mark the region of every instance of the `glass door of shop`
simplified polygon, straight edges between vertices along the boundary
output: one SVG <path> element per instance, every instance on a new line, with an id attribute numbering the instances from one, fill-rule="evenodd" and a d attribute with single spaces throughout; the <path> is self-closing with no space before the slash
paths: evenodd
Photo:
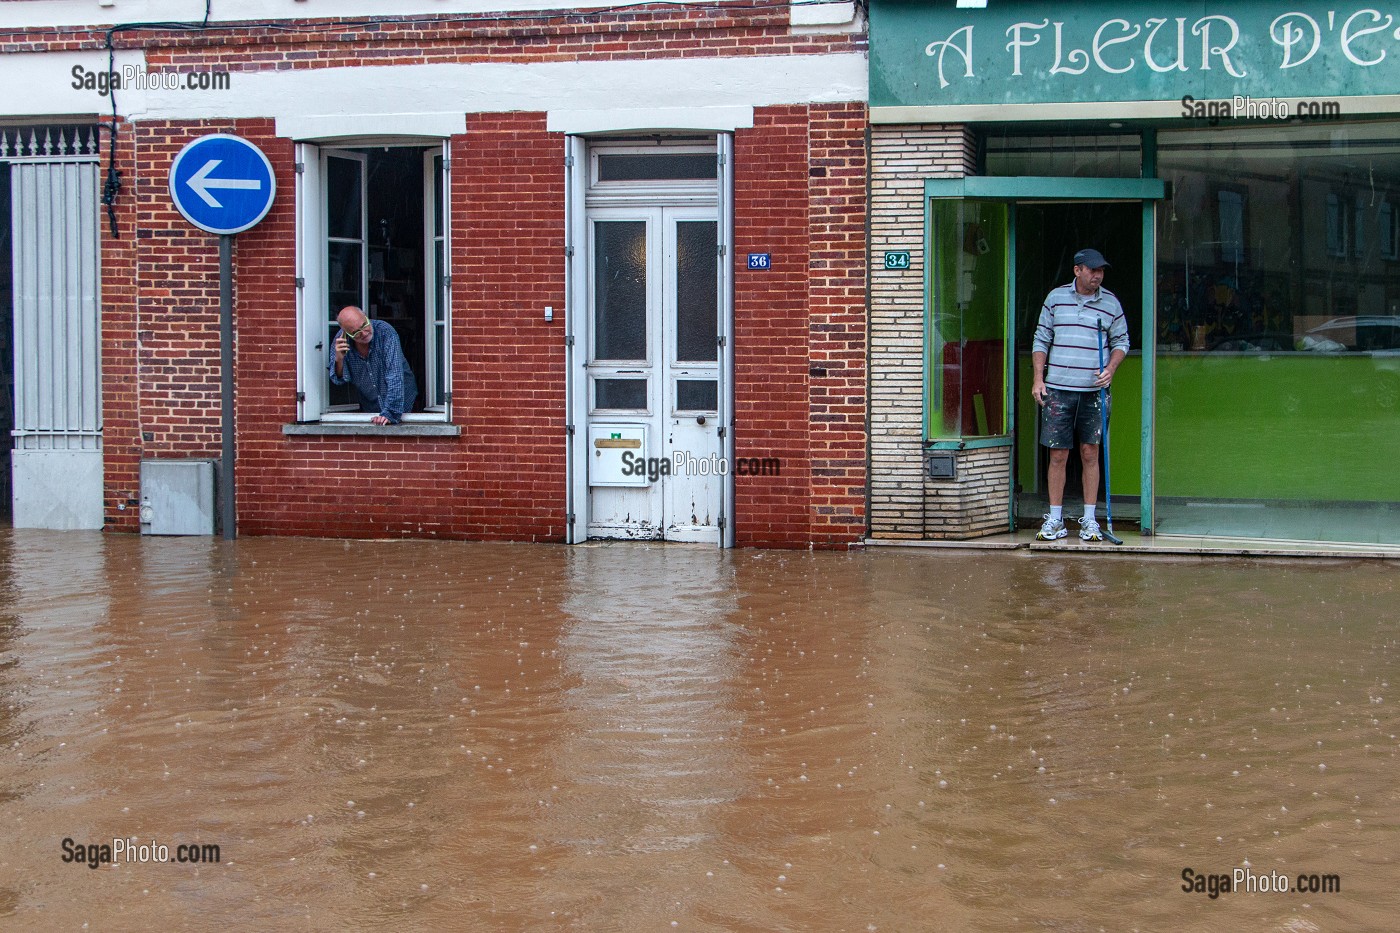
<path id="1" fill-rule="evenodd" d="M 929 245 L 925 446 L 931 450 L 986 450 L 980 459 L 1005 464 L 1007 528 L 1015 528 L 1018 515 L 1037 519 L 1048 502 L 1045 479 L 1048 458 L 1038 445 L 1038 407 L 1030 396 L 1032 337 L 1046 293 L 1072 279 L 1072 255 L 1087 245 L 1104 251 L 1113 265 L 1104 286 L 1118 295 L 1128 314 L 1134 349 L 1114 380 L 1112 474 L 1115 515 L 1138 518 L 1149 532 L 1152 520 L 1151 470 L 1142 467 L 1151 450 L 1152 330 L 1143 326 L 1153 317 L 1151 267 L 1154 202 L 1163 196 L 1164 184 L 1156 179 L 1021 177 L 971 177 L 927 181 Z M 1081 484 L 1077 472 L 1067 478 L 1067 498 L 1074 499 Z"/>
<path id="2" fill-rule="evenodd" d="M 1053 288 L 1067 283 L 1073 278 L 1073 254 L 1085 246 L 1099 249 L 1110 263 L 1101 287 L 1116 295 L 1128 320 L 1132 350 L 1119 368 L 1111 388 L 1111 477 L 1102 472 L 1097 502 L 1104 503 L 1106 488 L 1113 493 L 1113 514 L 1116 521 L 1132 523 L 1140 511 L 1142 412 L 1142 350 L 1143 258 L 1140 202 L 1116 201 L 1030 201 L 1015 206 L 1014 280 L 1015 338 L 1014 404 L 1020 429 L 1015 436 L 1015 468 L 1016 512 L 1024 521 L 1038 523 L 1049 504 L 1046 485 L 1049 451 L 1039 443 L 1039 409 L 1031 394 L 1033 337 L 1046 295 Z M 1066 501 L 1073 504 L 1077 515 L 1082 486 L 1080 459 L 1074 454 L 1067 464 Z"/>

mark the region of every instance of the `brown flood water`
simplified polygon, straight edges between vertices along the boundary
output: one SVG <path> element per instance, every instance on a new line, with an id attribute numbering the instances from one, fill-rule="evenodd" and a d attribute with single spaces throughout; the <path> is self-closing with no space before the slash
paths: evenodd
<path id="1" fill-rule="evenodd" d="M 573 548 L 469 543 L 172 539 L 0 530 L 0 929 L 402 929 L 651 931 L 1384 930 L 1400 915 L 1400 791 L 1395 690 L 1400 643 L 1400 565 L 1374 562 L 1144 561 L 1106 555 L 728 552 L 635 544 Z M 1182 870 L 1337 875 L 1339 893 L 1183 893 Z M 77 843 L 217 844 L 218 864 L 63 862 L 65 837 Z"/>

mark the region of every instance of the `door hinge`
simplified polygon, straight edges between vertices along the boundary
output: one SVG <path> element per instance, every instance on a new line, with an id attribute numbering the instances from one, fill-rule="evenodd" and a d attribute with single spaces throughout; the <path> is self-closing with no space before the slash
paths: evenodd
<path id="1" fill-rule="evenodd" d="M 575 163 L 574 157 L 570 155 L 566 155 L 564 160 L 566 168 L 573 168 Z"/>
<path id="2" fill-rule="evenodd" d="M 567 515 L 567 519 L 570 526 L 573 526 L 576 522 L 576 514 L 570 511 Z"/>
<path id="3" fill-rule="evenodd" d="M 299 276 L 295 278 L 295 288 L 304 288 L 306 283 L 305 278 Z"/>
<path id="4" fill-rule="evenodd" d="M 723 257 L 727 255 L 727 246 L 724 244 L 718 244 L 718 256 Z"/>
<path id="5" fill-rule="evenodd" d="M 566 257 L 572 258 L 575 252 L 574 247 L 570 245 L 566 245 L 565 249 L 565 253 Z"/>
<path id="6" fill-rule="evenodd" d="M 566 433 L 569 437 L 573 437 L 575 434 L 575 426 L 571 424 L 566 425 Z"/>
<path id="7" fill-rule="evenodd" d="M 449 158 L 444 157 L 443 162 L 443 172 L 446 173 L 450 171 L 450 167 L 451 163 Z"/>
<path id="8" fill-rule="evenodd" d="M 717 161 L 718 165 L 722 166 L 727 164 L 727 157 L 725 153 L 722 152 L 718 154 Z"/>
<path id="9" fill-rule="evenodd" d="M 717 432 L 717 436 L 722 439 L 726 437 L 727 433 L 727 428 L 723 426 L 719 427 Z"/>
<path id="10" fill-rule="evenodd" d="M 717 338 L 717 345 L 722 348 L 726 346 L 726 342 L 727 338 L 723 335 L 719 335 Z"/>
<path id="11" fill-rule="evenodd" d="M 305 162 L 295 162 L 295 174 L 304 174 L 305 170 Z"/>
<path id="12" fill-rule="evenodd" d="M 296 401 L 300 403 L 306 401 L 306 393 L 303 391 L 296 391 Z"/>
<path id="13" fill-rule="evenodd" d="M 565 346 L 571 348 L 575 346 L 575 339 L 573 335 L 565 335 Z"/>
<path id="14" fill-rule="evenodd" d="M 718 527 L 722 534 L 726 526 L 726 521 L 725 517 L 722 513 L 718 519 Z"/>
<path id="15" fill-rule="evenodd" d="M 451 404 L 452 400 L 452 392 L 443 392 L 444 404 Z"/>

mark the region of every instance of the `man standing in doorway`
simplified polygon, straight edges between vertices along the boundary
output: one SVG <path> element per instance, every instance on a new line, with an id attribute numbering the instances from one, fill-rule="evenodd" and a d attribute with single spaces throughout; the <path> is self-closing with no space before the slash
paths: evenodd
<path id="1" fill-rule="evenodd" d="M 398 424 L 404 413 L 411 410 L 417 395 L 416 380 L 402 351 L 399 338 L 393 326 L 383 321 L 370 321 L 359 307 L 347 306 L 336 317 L 342 331 L 335 337 L 333 355 L 329 368 L 331 382 L 336 385 L 353 384 L 361 397 L 360 411 L 377 413 L 369 420 L 376 425 Z"/>
<path id="2" fill-rule="evenodd" d="M 1082 468 L 1084 511 L 1078 536 L 1085 541 L 1103 541 L 1103 535 L 1096 518 L 1096 501 L 1100 478 L 1099 457 L 1103 420 L 1101 408 L 1115 372 L 1129 350 L 1129 335 L 1124 312 L 1115 295 L 1101 286 L 1107 262 L 1099 251 L 1089 248 L 1074 254 L 1074 281 L 1051 290 L 1044 303 L 1033 340 L 1033 396 L 1041 408 L 1041 444 L 1051 450 L 1048 478 L 1050 508 L 1036 537 L 1041 540 L 1056 540 L 1068 534 L 1063 517 L 1063 500 L 1069 454 L 1077 439 Z M 1111 350 L 1107 363 L 1102 363 L 1101 346 Z"/>

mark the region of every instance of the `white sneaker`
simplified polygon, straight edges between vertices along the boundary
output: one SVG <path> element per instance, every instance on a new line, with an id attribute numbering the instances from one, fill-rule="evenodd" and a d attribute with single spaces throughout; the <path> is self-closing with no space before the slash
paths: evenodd
<path id="1" fill-rule="evenodd" d="M 1053 519 L 1048 512 L 1043 518 L 1043 523 L 1036 535 L 1036 539 L 1049 541 L 1066 537 L 1068 532 L 1063 519 Z"/>
<path id="2" fill-rule="evenodd" d="M 1085 541 L 1104 541 L 1103 535 L 1099 524 L 1095 519 L 1083 517 L 1079 520 L 1080 526 L 1079 537 Z"/>

